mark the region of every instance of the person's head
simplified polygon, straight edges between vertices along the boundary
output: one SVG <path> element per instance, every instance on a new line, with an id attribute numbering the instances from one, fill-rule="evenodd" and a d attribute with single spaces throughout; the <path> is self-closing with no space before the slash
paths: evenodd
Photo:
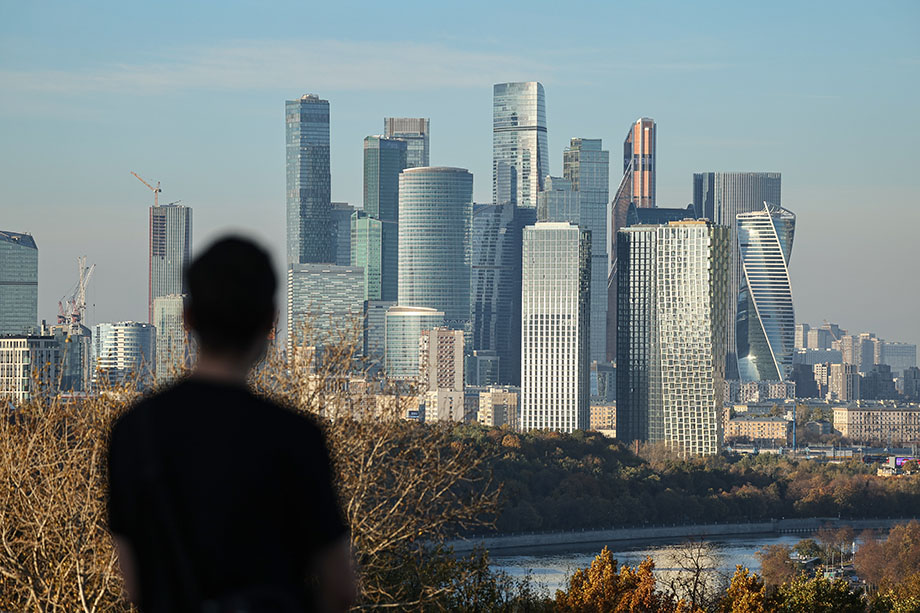
<path id="1" fill-rule="evenodd" d="M 265 347 L 276 316 L 275 292 L 277 283 L 269 253 L 250 240 L 235 236 L 228 236 L 217 241 L 191 263 L 185 272 L 189 297 L 185 310 L 186 326 L 197 336 L 200 352 L 212 355 L 222 355 L 237 360 L 256 360 Z"/>

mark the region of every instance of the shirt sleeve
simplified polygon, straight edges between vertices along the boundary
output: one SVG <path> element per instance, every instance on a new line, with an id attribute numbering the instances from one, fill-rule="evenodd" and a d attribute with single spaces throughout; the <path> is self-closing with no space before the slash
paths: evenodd
<path id="1" fill-rule="evenodd" d="M 108 522 L 110 531 L 115 534 L 126 535 L 130 534 L 131 503 L 132 497 L 128 490 L 131 482 L 128 476 L 129 472 L 127 450 L 125 444 L 125 425 L 122 419 L 113 426 L 109 439 L 107 463 L 108 471 L 108 493 L 107 502 Z"/>
<path id="2" fill-rule="evenodd" d="M 316 548 L 320 549 L 338 540 L 347 533 L 347 527 L 341 509 L 334 481 L 334 475 L 325 436 L 319 427 L 311 424 L 311 439 L 308 446 L 306 474 L 312 476 L 308 485 L 313 491 L 308 493 L 314 523 L 313 542 Z"/>

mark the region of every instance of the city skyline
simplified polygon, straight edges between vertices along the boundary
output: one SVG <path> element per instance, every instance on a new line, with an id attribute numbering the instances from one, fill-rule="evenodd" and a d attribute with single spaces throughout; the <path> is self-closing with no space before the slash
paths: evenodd
<path id="1" fill-rule="evenodd" d="M 159 49 L 179 44 L 181 31 L 169 32 L 155 46 L 143 41 L 129 51 L 122 25 L 128 17 L 111 15 L 88 27 L 97 40 L 80 53 L 61 53 L 76 41 L 63 33 L 71 8 L 50 16 L 32 7 L 16 7 L 3 27 L 10 52 L 0 62 L 7 86 L 0 102 L 0 123 L 12 146 L 5 151 L 3 175 L 11 207 L 3 229 L 31 232 L 41 249 L 39 319 L 54 320 L 58 300 L 73 283 L 69 262 L 85 252 L 100 267 L 89 289 L 88 323 L 144 318 L 145 254 L 128 252 L 131 245 L 144 239 L 149 193 L 128 174 L 133 169 L 149 180 L 161 180 L 167 201 L 181 199 L 196 210 L 194 244 L 201 246 L 227 229 L 245 229 L 272 247 L 281 275 L 284 253 L 276 248 L 284 231 L 282 133 L 277 120 L 280 102 L 312 91 L 331 102 L 332 200 L 360 204 L 361 138 L 379 131 L 383 117 L 430 117 L 436 126 L 432 163 L 466 167 L 474 174 L 474 202 L 489 202 L 491 85 L 510 80 L 538 79 L 546 89 L 551 174 L 561 174 L 561 145 L 573 136 L 589 134 L 617 144 L 636 117 L 651 116 L 657 121 L 657 204 L 669 208 L 688 204 L 692 172 L 774 169 L 784 174 L 784 203 L 799 214 L 796 265 L 791 272 L 798 319 L 803 321 L 840 320 L 853 329 L 875 330 L 886 338 L 920 343 L 920 326 L 913 314 L 920 290 L 887 271 L 917 253 L 909 238 L 919 216 L 907 145 L 919 129 L 905 102 L 915 98 L 918 49 L 908 36 L 895 35 L 913 20 L 891 18 L 892 10 L 857 10 L 858 15 L 832 15 L 811 6 L 792 24 L 779 11 L 754 30 L 738 29 L 753 9 L 733 8 L 713 23 L 725 40 L 685 31 L 691 10 L 673 5 L 653 36 L 660 44 L 635 68 L 615 57 L 636 38 L 628 32 L 599 54 L 587 55 L 590 45 L 569 48 L 550 36 L 543 51 L 503 44 L 492 24 L 462 46 L 436 26 L 413 44 L 429 52 L 422 67 L 437 78 L 409 80 L 394 58 L 405 45 L 380 36 L 360 41 L 371 19 L 378 24 L 382 15 L 372 10 L 336 41 L 306 39 L 283 26 L 273 29 L 260 20 L 187 38 L 180 54 Z M 905 137 L 896 142 L 886 185 L 870 182 L 857 155 L 863 129 L 882 116 L 899 117 Z M 616 84 L 626 71 L 644 69 L 647 89 L 625 103 L 593 75 L 609 75 Z M 222 103 L 215 122 L 195 124 L 188 105 L 204 92 L 218 92 Z M 73 161 L 49 176 L 41 145 L 48 130 L 59 130 L 61 152 Z M 339 67 L 351 60 L 351 70 L 311 69 L 298 58 L 291 67 L 268 69 L 281 54 L 308 57 L 326 54 Z M 748 109 L 739 96 L 755 75 L 768 80 L 761 102 Z M 50 94 L 67 92 L 69 110 L 66 124 L 45 114 Z M 527 16 L 536 36 L 566 22 L 566 15 Z M 784 50 L 762 51 L 769 32 L 781 25 L 792 43 Z M 356 54 L 376 50 L 377 79 L 366 79 Z M 129 130 L 127 111 L 145 113 L 153 134 Z M 862 290 L 856 297 L 838 269 L 859 277 Z M 346 18 L 331 8 L 322 18 L 330 27 Z M 808 147 L 794 148 L 784 134 L 808 141 Z M 882 58 L 892 59 L 893 69 L 873 70 Z M 229 53 L 242 53 L 247 61 L 228 65 Z M 472 25 L 473 14 L 460 17 L 454 28 Z M 218 133 L 216 127 L 232 119 L 236 129 Z M 875 224 L 861 222 L 868 201 Z M 824 262 L 828 253 L 836 254 L 832 273 Z M 758 70 L 737 76 L 738 63 Z M 670 102 L 662 91 L 686 92 Z M 680 49 L 664 43 L 670 36 L 681 40 Z M 609 9 L 599 9 L 597 30 Z M 25 34 L 41 18 L 44 28 Z M 568 49 L 557 61 L 549 58 L 560 49 Z M 819 17 L 827 27 L 811 31 Z M 445 58 L 441 74 L 431 66 Z M 903 5 L 911 16 L 918 7 Z"/>

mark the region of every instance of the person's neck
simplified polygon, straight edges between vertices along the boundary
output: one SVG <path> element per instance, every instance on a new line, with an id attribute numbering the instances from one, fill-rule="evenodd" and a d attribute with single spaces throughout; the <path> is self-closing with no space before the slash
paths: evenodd
<path id="1" fill-rule="evenodd" d="M 226 383 L 245 384 L 251 367 L 250 360 L 236 356 L 218 355 L 207 353 L 199 353 L 198 360 L 191 377 L 198 379 Z"/>

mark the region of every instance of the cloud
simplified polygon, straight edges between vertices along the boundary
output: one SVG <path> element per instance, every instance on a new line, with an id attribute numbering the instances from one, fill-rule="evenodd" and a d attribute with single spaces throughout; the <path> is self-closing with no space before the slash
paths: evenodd
<path id="1" fill-rule="evenodd" d="M 433 88 L 462 88 L 516 78 L 544 78 L 553 72 L 550 66 L 528 59 L 500 53 L 476 52 L 433 44 L 365 41 L 349 42 L 328 40 L 276 42 L 241 41 L 218 47 L 193 47 L 174 50 L 148 63 L 115 63 L 73 71 L 53 70 L 0 70 L 0 80 L 8 92 L 69 95 L 100 93 L 147 95 L 194 90 L 226 91 L 289 88 L 294 84 L 318 90 L 429 90 Z"/>

